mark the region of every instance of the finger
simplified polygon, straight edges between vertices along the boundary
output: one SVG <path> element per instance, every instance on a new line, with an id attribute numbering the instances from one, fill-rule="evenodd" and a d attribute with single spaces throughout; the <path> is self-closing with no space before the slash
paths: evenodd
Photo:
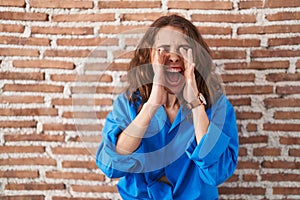
<path id="1" fill-rule="evenodd" d="M 187 61 L 187 51 L 183 48 L 181 47 L 179 50 L 185 61 L 186 59 Z"/>
<path id="2" fill-rule="evenodd" d="M 192 50 L 190 47 L 187 51 L 187 57 L 188 63 L 192 64 L 193 63 L 193 59 Z"/>

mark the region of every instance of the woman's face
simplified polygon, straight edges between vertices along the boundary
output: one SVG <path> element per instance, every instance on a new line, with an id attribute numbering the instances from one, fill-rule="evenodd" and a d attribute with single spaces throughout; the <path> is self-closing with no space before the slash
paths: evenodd
<path id="1" fill-rule="evenodd" d="M 169 26 L 160 29 L 155 37 L 155 41 L 153 47 L 154 51 L 156 49 L 164 50 L 166 54 L 166 59 L 164 64 L 163 62 L 164 74 L 165 80 L 164 85 L 168 92 L 176 94 L 179 94 L 183 88 L 185 83 L 184 75 L 184 71 L 185 67 L 184 64 L 184 60 L 180 53 L 180 48 L 187 49 L 191 48 L 186 39 L 187 36 L 179 29 L 175 27 Z"/>

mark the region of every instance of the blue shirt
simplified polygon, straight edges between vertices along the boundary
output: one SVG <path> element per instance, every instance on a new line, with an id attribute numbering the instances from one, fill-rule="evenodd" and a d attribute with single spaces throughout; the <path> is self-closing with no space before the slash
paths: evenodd
<path id="1" fill-rule="evenodd" d="M 127 200 L 136 199 L 144 199 L 167 200 L 174 199 L 179 200 L 194 199 L 209 200 L 218 199 L 218 191 L 217 186 L 222 183 L 232 175 L 236 167 L 238 158 L 238 134 L 234 109 L 225 96 L 221 95 L 211 108 L 206 111 L 210 122 L 207 132 L 198 144 L 196 143 L 195 134 L 192 118 L 192 113 L 181 106 L 172 125 L 168 118 L 163 106 L 158 109 L 151 121 L 142 140 L 140 145 L 136 151 L 129 155 L 120 155 L 115 152 L 115 147 L 118 136 L 132 121 L 137 115 L 136 107 L 126 98 L 125 94 L 121 94 L 114 102 L 112 111 L 108 115 L 102 133 L 102 141 L 97 152 L 96 158 L 96 162 L 99 168 L 104 172 L 106 176 L 113 178 L 120 178 L 118 185 L 118 190 L 122 198 Z M 165 175 L 170 183 L 158 182 L 158 179 Z"/>

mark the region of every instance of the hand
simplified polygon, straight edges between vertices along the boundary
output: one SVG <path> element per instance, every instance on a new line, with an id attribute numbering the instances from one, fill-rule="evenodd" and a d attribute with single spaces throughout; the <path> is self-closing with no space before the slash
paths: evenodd
<path id="1" fill-rule="evenodd" d="M 185 100 L 189 103 L 196 99 L 198 95 L 199 91 L 198 90 L 194 72 L 195 64 L 193 60 L 193 58 L 192 49 L 190 48 L 187 50 L 183 49 L 185 48 L 180 48 L 180 52 L 182 55 L 184 59 L 184 64 L 185 68 L 184 73 L 185 80 L 185 84 L 183 92 L 183 96 Z"/>
<path id="2" fill-rule="evenodd" d="M 167 92 L 164 86 L 165 86 L 164 67 L 164 65 L 167 58 L 165 51 L 162 49 L 154 49 L 156 50 L 152 50 L 151 55 L 152 66 L 153 68 L 154 74 L 152 90 L 149 98 L 148 101 L 152 106 L 156 106 L 158 107 L 166 102 L 167 96 Z"/>

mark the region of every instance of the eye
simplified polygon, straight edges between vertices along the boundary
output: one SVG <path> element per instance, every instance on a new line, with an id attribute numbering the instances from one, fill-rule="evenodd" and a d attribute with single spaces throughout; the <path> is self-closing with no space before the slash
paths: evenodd
<path id="1" fill-rule="evenodd" d="M 167 53 L 169 53 L 170 49 L 170 47 L 168 46 L 162 45 L 164 46 L 157 47 L 162 50 L 163 50 Z"/>
<path id="2" fill-rule="evenodd" d="M 183 45 L 179 47 L 178 52 L 180 49 L 181 48 L 182 48 L 186 51 L 191 48 L 191 47 L 187 45 Z"/>

